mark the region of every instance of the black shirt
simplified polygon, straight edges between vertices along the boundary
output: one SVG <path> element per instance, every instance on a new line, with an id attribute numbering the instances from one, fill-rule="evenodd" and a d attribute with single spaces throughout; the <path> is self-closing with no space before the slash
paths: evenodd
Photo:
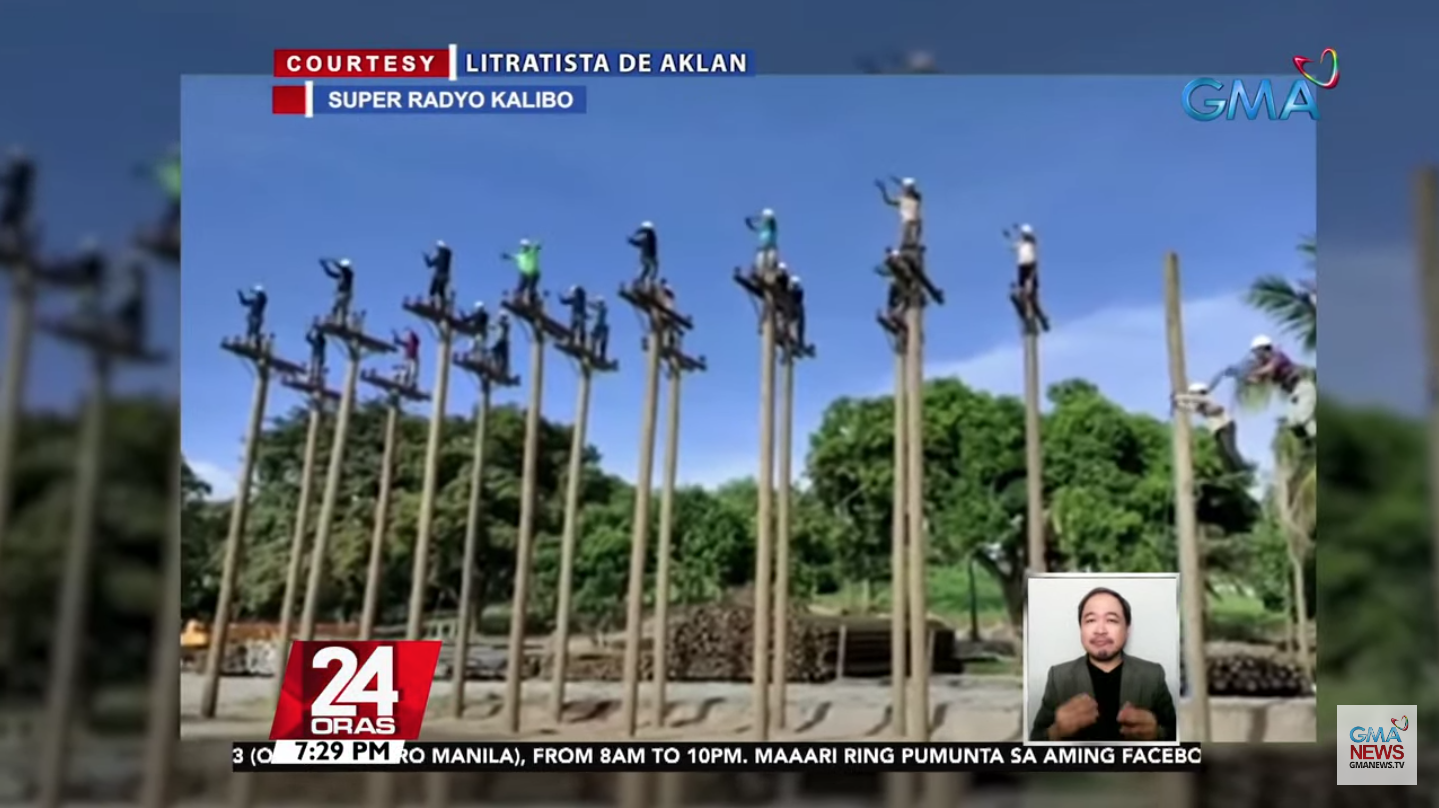
<path id="1" fill-rule="evenodd" d="M 1086 663 L 1098 707 L 1099 717 L 1095 723 L 1075 736 L 1072 740 L 1101 741 L 1116 741 L 1123 740 L 1118 721 L 1118 714 L 1122 706 L 1120 702 L 1120 688 L 1123 669 L 1122 663 L 1111 671 L 1106 672 L 1087 660 Z"/>

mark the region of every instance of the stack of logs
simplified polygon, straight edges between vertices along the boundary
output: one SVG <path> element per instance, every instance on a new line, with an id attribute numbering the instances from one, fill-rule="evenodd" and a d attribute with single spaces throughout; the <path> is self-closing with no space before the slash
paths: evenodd
<path id="1" fill-rule="evenodd" d="M 792 612 L 789 618 L 788 681 L 803 683 L 823 683 L 842 677 L 881 677 L 890 673 L 890 624 L 887 618 L 822 617 Z M 669 628 L 668 677 L 671 681 L 750 681 L 752 677 L 754 610 L 746 604 L 721 603 L 686 608 L 673 618 Z M 580 655 L 571 659 L 569 677 L 577 681 L 613 681 L 622 678 L 622 654 L 617 651 Z M 933 671 L 957 672 L 953 632 L 937 620 L 931 624 Z M 641 655 L 642 677 L 651 677 L 654 666 L 649 642 Z"/>
<path id="2" fill-rule="evenodd" d="M 1310 691 L 1306 678 L 1299 667 L 1286 659 L 1253 654 L 1231 654 L 1207 659 L 1210 695 L 1225 696 L 1288 698 L 1308 695 Z"/>

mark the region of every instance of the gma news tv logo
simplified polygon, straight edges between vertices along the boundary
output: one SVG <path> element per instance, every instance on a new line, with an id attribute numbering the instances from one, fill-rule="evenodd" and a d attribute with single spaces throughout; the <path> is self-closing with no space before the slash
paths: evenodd
<path id="1" fill-rule="evenodd" d="M 292 646 L 270 734 L 270 740 L 352 739 L 361 740 L 418 740 L 442 642 L 436 641 L 295 641 Z"/>
<path id="2" fill-rule="evenodd" d="M 1330 76 L 1322 81 L 1314 76 L 1306 66 L 1315 61 L 1303 56 L 1296 56 L 1291 59 L 1302 78 L 1291 83 L 1281 106 L 1277 102 L 1274 87 L 1269 79 L 1262 79 L 1252 96 L 1242 79 L 1235 78 L 1226 90 L 1224 82 L 1208 77 L 1196 78 L 1184 86 L 1181 101 L 1185 113 L 1194 120 L 1205 122 L 1219 119 L 1234 120 L 1240 110 L 1249 121 L 1257 120 L 1262 109 L 1268 120 L 1284 121 L 1301 112 L 1316 122 L 1321 118 L 1315 95 L 1318 89 L 1333 89 L 1339 83 L 1340 71 L 1336 49 L 1327 47 L 1321 54 L 1315 72 L 1320 74 L 1327 57 L 1330 67 Z"/>
<path id="3" fill-rule="evenodd" d="M 1338 705 L 1338 785 L 1417 785 L 1417 732 L 1414 727 L 1417 717 L 1417 708 L 1413 705 Z"/>

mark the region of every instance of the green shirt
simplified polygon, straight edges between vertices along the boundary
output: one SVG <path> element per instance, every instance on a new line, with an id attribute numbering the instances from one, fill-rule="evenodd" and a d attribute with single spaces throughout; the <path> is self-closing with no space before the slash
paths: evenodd
<path id="1" fill-rule="evenodd" d="M 530 276 L 536 276 L 540 274 L 539 261 L 540 244 L 535 244 L 520 248 L 514 256 L 515 263 L 521 275 Z"/>
<path id="2" fill-rule="evenodd" d="M 167 195 L 173 199 L 179 199 L 181 195 L 181 158 L 177 155 L 163 159 L 156 168 L 156 176 Z"/>

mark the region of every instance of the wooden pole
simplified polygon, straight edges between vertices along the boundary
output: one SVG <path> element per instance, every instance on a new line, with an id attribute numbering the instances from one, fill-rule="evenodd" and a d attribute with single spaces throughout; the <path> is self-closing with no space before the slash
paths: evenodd
<path id="1" fill-rule="evenodd" d="M 34 322 L 37 291 L 33 268 L 27 259 L 22 259 L 22 263 L 13 269 L 10 293 L 6 341 L 6 358 L 0 396 L 0 492 L 12 492 L 12 480 L 15 457 L 16 438 L 23 411 L 24 393 L 29 373 L 29 364 L 34 333 Z M 7 535 L 12 511 L 10 497 L 0 498 L 0 550 Z"/>
<path id="2" fill-rule="evenodd" d="M 446 320 L 438 322 L 439 345 L 436 357 L 436 379 L 427 441 L 417 534 L 414 550 L 411 586 L 405 636 L 407 640 L 418 640 L 422 637 L 430 550 L 433 534 L 434 502 L 438 485 L 439 457 L 443 436 L 450 370 L 450 358 L 454 333 L 452 325 Z"/>
<path id="3" fill-rule="evenodd" d="M 1195 719 L 1193 733 L 1186 733 L 1186 741 L 1207 742 L 1210 737 L 1210 722 L 1207 668 L 1205 656 L 1205 580 L 1196 519 L 1190 419 L 1183 410 L 1176 409 L 1172 422 L 1175 475 L 1175 504 L 1183 612 L 1183 647 Z M 1185 392 L 1189 384 L 1184 355 L 1179 257 L 1174 253 L 1168 253 L 1165 266 L 1167 331 L 1171 393 L 1176 396 Z"/>
<path id="4" fill-rule="evenodd" d="M 487 426 L 490 414 L 492 387 L 489 379 L 481 378 L 481 396 L 475 412 L 475 431 L 473 439 L 470 490 L 462 555 L 461 590 L 456 630 L 451 712 L 451 716 L 456 719 L 462 718 L 465 707 L 465 691 L 469 642 L 476 605 L 475 580 L 483 497 L 483 483 L 486 456 L 485 449 Z"/>
<path id="5" fill-rule="evenodd" d="M 1439 168 L 1427 167 L 1417 172 L 1414 178 L 1414 228 L 1416 266 L 1423 301 L 1430 397 L 1429 464 L 1430 507 L 1433 518 L 1432 539 L 1435 558 L 1439 560 Z M 1435 592 L 1439 594 L 1439 564 L 1434 564 Z M 1439 609 L 1439 597 L 1435 606 Z"/>
<path id="6" fill-rule="evenodd" d="M 154 635 L 152 639 L 148 726 L 146 747 L 139 801 L 140 808 L 170 808 L 174 752 L 179 732 L 179 645 L 175 640 L 181 629 L 179 594 L 182 581 L 181 558 L 182 513 L 184 502 L 181 470 L 184 463 L 179 431 L 179 405 L 175 402 L 176 432 L 174 444 L 171 487 L 172 510 L 167 515 L 167 533 L 163 553 L 161 585 L 157 591 Z"/>
<path id="7" fill-rule="evenodd" d="M 773 571 L 774 429 L 774 388 L 776 364 L 776 332 L 774 295 L 768 277 L 764 283 L 761 336 L 760 466 L 758 476 L 757 536 L 752 668 L 753 688 L 752 694 L 754 717 L 753 733 L 755 741 L 768 741 L 770 728 L 768 676 L 771 647 L 771 622 Z"/>
<path id="8" fill-rule="evenodd" d="M 794 346 L 784 351 L 780 360 L 781 380 L 778 449 L 777 505 L 776 510 L 776 560 L 774 606 L 774 647 L 772 680 L 775 697 L 774 715 L 776 727 L 782 731 L 786 728 L 789 637 L 789 588 L 791 571 L 790 544 L 791 538 L 792 442 L 795 353 L 804 346 Z"/>
<path id="9" fill-rule="evenodd" d="M 76 466 L 71 532 L 67 545 L 58 593 L 57 613 L 43 727 L 40 740 L 36 806 L 43 808 L 57 808 L 64 803 L 64 788 L 73 715 L 88 607 L 96 516 L 101 483 L 102 457 L 109 403 L 110 369 L 108 357 L 97 356 L 94 363 L 95 382 L 82 422 Z"/>
<path id="10" fill-rule="evenodd" d="M 304 564 L 304 554 L 308 529 L 308 515 L 313 498 L 313 478 L 323 414 L 324 400 L 322 394 L 311 398 L 302 465 L 299 498 L 296 510 L 275 644 L 275 674 L 272 681 L 272 703 L 277 705 L 283 692 L 284 676 L 294 632 L 295 603 L 299 590 L 300 578 Z M 235 808 L 247 808 L 253 805 L 255 799 L 256 775 L 236 775 L 232 780 L 231 805 Z"/>
<path id="11" fill-rule="evenodd" d="M 1027 544 L 1028 568 L 1032 574 L 1046 572 L 1046 523 L 1043 496 L 1043 459 L 1041 437 L 1041 399 L 1037 324 L 1032 316 L 1024 324 L 1024 346 L 1025 402 L 1026 408 L 1025 435 L 1027 477 Z"/>
<path id="12" fill-rule="evenodd" d="M 323 402 L 318 399 L 311 402 L 305 442 L 298 503 L 296 509 L 279 620 L 277 639 L 277 666 L 274 684 L 275 697 L 277 702 L 283 685 L 283 675 L 293 631 L 294 612 L 304 560 L 304 552 L 308 530 L 309 512 L 313 497 L 314 468 L 318 452 L 319 438 L 323 417 Z"/>
<path id="13" fill-rule="evenodd" d="M 908 561 L 910 620 L 910 654 L 913 691 L 910 695 L 909 735 L 912 740 L 924 742 L 929 741 L 929 684 L 931 661 L 929 657 L 927 587 L 927 541 L 923 498 L 924 486 L 923 447 L 924 419 L 923 396 L 923 298 L 917 289 L 911 296 L 906 325 L 907 345 L 906 365 L 907 381 L 906 401 L 907 409 L 907 524 L 909 556 Z"/>
<path id="14" fill-rule="evenodd" d="M 561 723 L 564 708 L 572 614 L 572 594 L 576 546 L 579 526 L 580 496 L 582 486 L 583 464 L 593 373 L 588 364 L 581 362 L 576 407 L 566 484 L 564 520 L 561 543 L 561 558 L 554 639 L 551 697 L 551 717 L 556 724 Z"/>
<path id="15" fill-rule="evenodd" d="M 902 334 L 896 334 L 893 451 L 893 498 L 891 520 L 892 535 L 891 574 L 891 667 L 892 731 L 899 738 L 905 737 L 907 724 L 908 652 L 906 615 L 909 607 L 907 596 L 907 474 L 907 395 L 906 345 Z M 890 782 L 896 788 L 904 788 L 901 775 L 892 775 Z"/>
<path id="16" fill-rule="evenodd" d="M 210 644 L 207 652 L 200 708 L 201 718 L 212 718 L 216 715 L 234 597 L 248 515 L 250 495 L 268 396 L 270 370 L 268 363 L 270 349 L 267 345 L 262 348 L 261 358 L 255 362 L 256 379 L 239 482 L 231 508 L 229 528 L 224 550 L 222 572 L 214 620 L 210 634 Z"/>
<path id="17" fill-rule="evenodd" d="M 671 364 L 668 389 L 666 439 L 660 508 L 657 556 L 653 654 L 653 666 L 655 726 L 665 727 L 667 713 L 667 678 L 670 583 L 672 557 L 674 492 L 676 487 L 680 433 L 681 395 L 683 373 L 677 360 Z"/>
<path id="18" fill-rule="evenodd" d="M 380 492 L 375 498 L 375 527 L 370 533 L 370 564 L 365 570 L 365 598 L 360 613 L 360 640 L 373 639 L 375 632 L 375 621 L 380 610 L 380 572 L 385 560 L 385 535 L 390 530 L 390 489 L 395 479 L 395 447 L 400 431 L 400 403 L 398 398 L 391 398 L 385 413 L 385 446 L 380 455 Z"/>
<path id="19" fill-rule="evenodd" d="M 514 586 L 506 666 L 506 681 L 504 715 L 506 729 L 513 735 L 521 731 L 526 619 L 533 558 L 535 513 L 537 504 L 535 490 L 539 449 L 539 437 L 544 384 L 544 358 L 545 340 L 543 328 L 537 320 L 532 325 L 530 370 L 531 388 L 529 406 L 526 415 L 520 510 L 515 561 Z"/>
<path id="20" fill-rule="evenodd" d="M 643 615 L 643 602 L 653 469 L 660 376 L 660 360 L 664 326 L 651 312 L 651 329 L 646 338 L 647 352 L 647 378 L 641 428 L 641 446 L 635 494 L 626 614 L 626 638 L 623 662 L 624 695 L 623 700 L 624 729 L 627 737 L 635 737 L 638 726 L 638 687 Z"/>
<path id="21" fill-rule="evenodd" d="M 334 523 L 337 506 L 339 482 L 343 472 L 346 443 L 358 382 L 362 355 L 360 350 L 352 346 L 350 350 L 350 359 L 338 408 L 328 463 L 327 475 L 311 551 L 306 590 L 301 615 L 299 639 L 308 641 L 314 639 L 329 538 Z"/>

